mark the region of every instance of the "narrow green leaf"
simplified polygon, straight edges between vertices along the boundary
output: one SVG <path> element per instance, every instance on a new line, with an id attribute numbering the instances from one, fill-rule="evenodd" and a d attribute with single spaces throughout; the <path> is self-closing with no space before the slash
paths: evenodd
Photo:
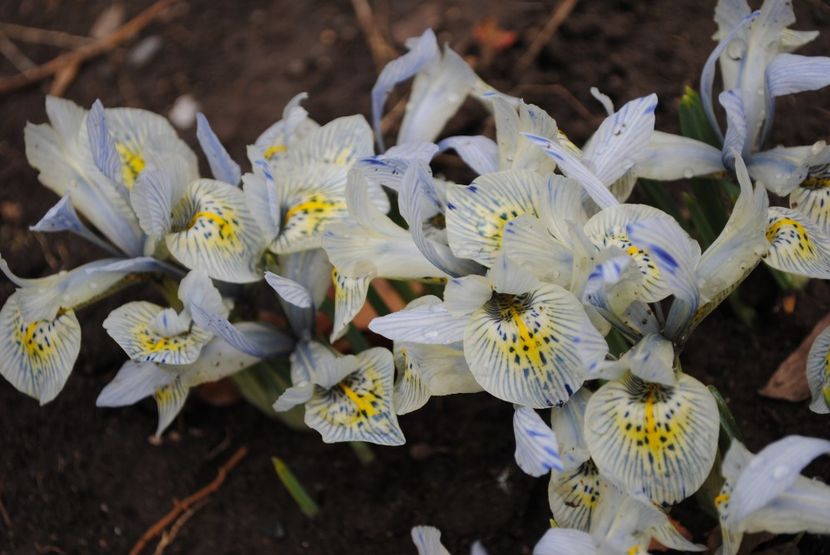
<path id="1" fill-rule="evenodd" d="M 283 460 L 277 457 L 272 457 L 272 461 L 277 475 L 279 479 L 305 515 L 310 518 L 314 518 L 320 511 L 319 507 L 286 464 Z"/>
<path id="2" fill-rule="evenodd" d="M 346 333 L 346 338 L 349 342 L 354 353 L 358 353 L 366 350 L 370 348 L 370 345 L 362 333 L 352 324 L 350 324 Z"/>
<path id="3" fill-rule="evenodd" d="M 370 464 L 375 460 L 375 456 L 369 444 L 357 441 L 348 442 L 362 465 L 366 466 Z"/>
<path id="4" fill-rule="evenodd" d="M 679 111 L 681 131 L 684 136 L 705 142 L 719 149 L 721 148 L 721 141 L 717 134 L 712 128 L 707 117 L 699 95 L 695 90 L 686 85 L 684 93 L 681 99 Z"/>
<path id="5" fill-rule="evenodd" d="M 370 304 L 377 314 L 379 316 L 384 316 L 390 314 L 392 311 L 378 293 L 374 286 L 370 286 L 368 290 L 367 298 Z"/>

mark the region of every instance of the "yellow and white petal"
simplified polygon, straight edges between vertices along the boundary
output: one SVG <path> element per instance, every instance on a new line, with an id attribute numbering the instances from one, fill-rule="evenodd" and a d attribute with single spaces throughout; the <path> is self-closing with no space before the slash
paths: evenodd
<path id="1" fill-rule="evenodd" d="M 103 326 L 107 332 L 122 348 L 132 360 L 139 361 L 179 365 L 194 362 L 198 357 L 204 345 L 209 341 L 213 334 L 194 323 L 191 327 L 189 317 L 183 317 L 188 325 L 182 326 L 181 317 L 173 311 L 150 302 L 138 301 L 126 304 L 112 311 L 104 321 Z"/>
<path id="2" fill-rule="evenodd" d="M 248 209 L 243 192 L 238 188 L 228 184 L 208 179 L 201 179 L 190 184 L 185 195 L 173 209 L 172 232 L 165 236 L 166 245 L 172 255 L 188 268 L 204 270 L 211 278 L 234 283 L 246 283 L 261 280 L 263 275 L 258 269 L 259 260 L 264 248 L 264 239 Z"/>
<path id="3" fill-rule="evenodd" d="M 394 366 L 392 354 L 387 349 L 373 348 L 357 354 L 358 369 L 330 388 L 316 387 L 313 396 L 306 404 L 305 423 L 320 433 L 324 442 L 363 441 L 384 445 L 400 445 L 406 442 L 397 420 L 393 405 L 393 388 Z"/>
<path id="4" fill-rule="evenodd" d="M 15 292 L 7 300 L 0 312 L 0 374 L 4 377 L 18 390 L 38 400 L 42 405 L 54 399 L 64 386 L 77 358 L 80 349 L 81 337 L 80 325 L 73 311 L 70 310 L 56 315 L 55 319 L 31 321 L 24 319 L 18 303 L 19 292 Z"/>
<path id="5" fill-rule="evenodd" d="M 796 209 L 804 214 L 826 234 L 830 234 L 830 162 L 809 167 L 807 176 L 789 196 L 790 208 Z"/>
<path id="6" fill-rule="evenodd" d="M 184 382 L 181 376 L 177 376 L 169 384 L 156 389 L 154 393 L 154 398 L 156 402 L 159 414 L 159 419 L 157 429 L 155 433 L 156 437 L 160 437 L 182 409 L 187 398 L 190 388 Z"/>
<path id="7" fill-rule="evenodd" d="M 550 528 L 533 548 L 533 555 L 597 555 L 604 552 L 600 550 L 602 547 L 598 540 L 589 534 L 583 531 L 566 528 L 557 528 Z M 639 555 L 640 552 L 629 552 L 629 555 Z"/>
<path id="8" fill-rule="evenodd" d="M 821 279 L 830 278 L 830 238 L 824 233 L 803 214 L 795 210 L 778 207 L 770 207 L 768 213 L 768 221 L 766 236 L 770 248 L 764 259 L 769 266 L 785 272 Z"/>
<path id="9" fill-rule="evenodd" d="M 555 168 L 555 163 L 521 133 L 526 132 L 545 137 L 554 137 L 557 133 L 557 124 L 543 109 L 531 104 L 526 104 L 522 101 L 515 105 L 503 97 L 495 95 L 491 97 L 496 125 L 500 169 L 505 170 L 509 169 L 534 171 L 543 175 L 551 174 Z"/>
<path id="10" fill-rule="evenodd" d="M 397 374 L 395 385 L 395 410 L 399 415 L 414 411 L 423 406 L 431 396 L 439 396 L 463 393 L 471 393 L 481 391 L 481 387 L 474 379 L 465 361 L 463 350 L 460 345 L 429 345 L 396 341 L 394 351 Z"/>
<path id="11" fill-rule="evenodd" d="M 486 266 L 491 266 L 496 253 L 502 248 L 503 232 L 506 222 L 525 214 L 535 215 L 539 196 L 547 182 L 546 178 L 534 172 L 520 171 L 504 171 L 480 176 L 468 186 L 451 187 L 448 193 L 448 201 L 446 219 L 448 242 L 454 254 L 459 257 L 472 259 Z"/>
<path id="12" fill-rule="evenodd" d="M 289 151 L 287 159 L 296 166 L 301 167 L 314 163 L 324 163 L 343 167 L 347 169 L 359 159 L 374 154 L 372 130 L 362 114 L 337 118 L 322 126 L 309 132 L 305 138 Z"/>
<path id="13" fill-rule="evenodd" d="M 807 363 L 807 379 L 812 397 L 810 408 L 814 413 L 825 414 L 830 413 L 830 328 L 827 328 L 816 338 L 809 352 Z"/>
<path id="14" fill-rule="evenodd" d="M 363 275 L 351 276 L 342 274 L 336 268 L 332 270 L 332 278 L 335 288 L 335 308 L 334 321 L 330 340 L 335 341 L 345 334 L 349 325 L 352 320 L 362 308 L 365 302 L 371 282 L 376 275 L 373 267 L 367 267 Z"/>
<path id="15" fill-rule="evenodd" d="M 714 461 L 719 427 L 718 410 L 714 399 L 702 383 L 683 373 L 674 387 L 650 384 L 630 375 L 602 386 L 589 401 L 585 416 L 587 443 L 593 458 L 602 474 L 625 491 L 633 495 L 645 494 L 653 503 L 668 505 L 677 503 L 694 493 L 704 481 Z"/>
<path id="16" fill-rule="evenodd" d="M 128 360 L 123 364 L 114 378 L 101 392 L 96 400 L 96 407 L 118 407 L 131 405 L 147 397 L 154 395 L 156 390 L 169 384 L 176 379 L 176 374 L 163 369 L 153 362 L 139 362 Z"/>
<path id="17" fill-rule="evenodd" d="M 308 112 L 299 104 L 308 97 L 308 93 L 303 92 L 294 96 L 286 105 L 283 110 L 282 119 L 273 124 L 257 138 L 253 147 L 258 151 L 258 155 L 266 159 L 270 163 L 275 164 L 286 157 L 289 150 L 296 141 L 300 141 L 311 132 L 319 128 L 318 124 L 308 117 Z"/>
<path id="18" fill-rule="evenodd" d="M 563 405 L 582 385 L 586 372 L 603 360 L 607 352 L 606 342 L 592 325 L 581 304 L 571 293 L 555 285 L 544 285 L 523 295 L 496 294 L 492 296 L 485 305 L 472 314 L 464 332 L 464 349 L 468 364 L 474 376 L 484 389 L 500 399 L 534 408 L 544 408 Z"/>
<path id="19" fill-rule="evenodd" d="M 559 474 L 555 472 L 551 474 L 548 490 L 548 498 L 553 517 L 557 524 L 563 528 L 572 528 L 587 532 L 591 530 L 592 516 L 607 486 L 593 461 L 589 459 L 575 467 L 569 468 Z"/>
<path id="20" fill-rule="evenodd" d="M 696 264 L 700 256 L 700 247 L 681 229 L 672 217 L 657 209 L 649 206 L 624 204 L 610 207 L 593 216 L 585 226 L 585 232 L 597 248 L 617 247 L 633 258 L 643 277 L 640 299 L 646 302 L 656 302 L 677 291 L 675 275 L 667 270 L 674 269 L 687 270 L 681 274 L 685 277 Z M 647 234 L 656 227 L 666 233 L 671 233 L 674 240 L 671 252 L 675 254 L 669 258 L 661 256 L 666 251 L 657 244 L 658 237 L 656 233 Z M 640 235 L 655 240 L 650 250 L 647 246 L 636 244 L 629 235 L 635 228 Z"/>
<path id="21" fill-rule="evenodd" d="M 323 232 L 330 223 L 344 219 L 348 214 L 345 192 L 347 168 L 332 164 L 312 163 L 307 166 L 294 168 L 285 174 L 278 185 L 280 207 L 282 215 L 280 232 L 269 248 L 277 254 L 283 254 L 321 247 Z"/>

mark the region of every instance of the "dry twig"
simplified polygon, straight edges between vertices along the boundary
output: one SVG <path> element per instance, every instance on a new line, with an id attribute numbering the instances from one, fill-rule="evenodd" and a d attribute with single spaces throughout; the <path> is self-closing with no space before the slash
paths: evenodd
<path id="1" fill-rule="evenodd" d="M 766 384 L 759 392 L 763 396 L 775 399 L 797 402 L 810 398 L 810 391 L 806 377 L 806 368 L 809 352 L 815 340 L 822 331 L 830 325 L 830 314 L 823 317 L 814 327 L 809 334 L 801 343 L 779 366 L 775 373 L 771 376 Z"/>
<path id="2" fill-rule="evenodd" d="M 0 53 L 12 63 L 18 71 L 26 71 L 32 69 L 36 65 L 5 35 L 0 32 Z"/>
<path id="3" fill-rule="evenodd" d="M 352 5 L 361 28 L 371 52 L 374 63 L 379 71 L 389 61 L 397 57 L 397 52 L 386 40 L 380 30 L 380 26 L 376 22 L 372 9 L 367 0 L 352 0 Z"/>
<path id="4" fill-rule="evenodd" d="M 73 64 L 80 64 L 87 60 L 109 51 L 134 36 L 168 9 L 177 0 L 159 0 L 120 27 L 110 35 L 81 46 L 70 52 L 64 53 L 41 65 L 13 76 L 0 79 L 0 94 L 4 94 L 21 88 L 49 77 L 63 70 Z"/>
<path id="5" fill-rule="evenodd" d="M 577 3 L 577 0 L 562 0 L 553 12 L 543 28 L 534 38 L 526 51 L 518 61 L 517 66 L 518 73 L 524 71 L 534 62 L 541 50 L 551 39 L 560 26 L 567 18 Z"/>
<path id="6" fill-rule="evenodd" d="M 239 448 L 227 462 L 218 469 L 216 478 L 206 486 L 181 501 L 175 500 L 173 508 L 145 532 L 131 550 L 129 555 L 139 555 L 146 546 L 149 541 L 163 533 L 168 526 L 176 522 L 183 513 L 199 502 L 219 489 L 232 469 L 240 463 L 248 453 L 248 448 L 244 446 Z"/>
<path id="7" fill-rule="evenodd" d="M 11 39 L 23 42 L 37 44 L 42 44 L 72 49 L 80 47 L 93 42 L 91 38 L 82 36 L 74 35 L 64 32 L 44 29 L 0 22 L 0 31 Z"/>
<path id="8" fill-rule="evenodd" d="M 164 532 L 154 552 L 154 555 L 162 555 L 165 549 L 170 545 L 171 545 L 178 533 L 187 521 L 197 512 L 202 508 L 209 503 L 210 499 L 204 499 L 191 507 L 180 516 L 173 525 L 168 532 Z"/>

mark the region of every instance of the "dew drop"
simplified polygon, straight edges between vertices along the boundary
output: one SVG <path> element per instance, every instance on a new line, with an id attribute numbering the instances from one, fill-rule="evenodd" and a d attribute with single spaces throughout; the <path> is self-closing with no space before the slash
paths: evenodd
<path id="1" fill-rule="evenodd" d="M 787 475 L 789 471 L 788 467 L 782 465 L 778 465 L 773 469 L 772 473 L 772 477 L 777 480 L 779 480 L 783 478 Z"/>
<path id="2" fill-rule="evenodd" d="M 693 177 L 695 172 L 692 168 L 685 168 L 683 171 L 683 177 L 687 179 L 689 179 Z"/>

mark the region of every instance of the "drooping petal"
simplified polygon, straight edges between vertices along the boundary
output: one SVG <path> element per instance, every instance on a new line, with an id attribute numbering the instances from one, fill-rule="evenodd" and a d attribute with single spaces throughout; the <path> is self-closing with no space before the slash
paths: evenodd
<path id="1" fill-rule="evenodd" d="M 202 149 L 208 161 L 213 176 L 216 180 L 233 185 L 238 185 L 241 177 L 241 171 L 239 165 L 234 162 L 212 129 L 207 119 L 203 113 L 199 112 L 196 116 L 197 124 L 197 138 Z"/>
<path id="2" fill-rule="evenodd" d="M 779 270 L 799 275 L 822 279 L 830 278 L 830 239 L 816 226 L 801 213 L 794 210 L 780 207 L 770 207 L 766 234 L 766 238 L 770 246 L 764 260 L 770 266 Z"/>
<path id="3" fill-rule="evenodd" d="M 215 279 L 236 283 L 259 281 L 263 276 L 258 269 L 259 259 L 264 248 L 264 241 L 254 219 L 248 209 L 243 192 L 236 187 L 222 182 L 205 179 L 201 179 L 190 184 L 185 195 L 173 209 L 172 218 L 172 232 L 165 236 L 166 245 L 172 255 L 188 268 L 202 270 Z"/>
<path id="4" fill-rule="evenodd" d="M 756 455 L 741 473 L 735 482 L 730 501 L 730 509 L 733 519 L 739 522 L 770 502 L 777 496 L 785 491 L 796 479 L 803 468 L 818 456 L 830 454 L 830 441 L 822 439 L 799 436 L 788 436 L 766 447 Z"/>
<path id="5" fill-rule="evenodd" d="M 524 135 L 556 161 L 558 167 L 564 174 L 580 183 L 591 198 L 601 209 L 619 204 L 615 196 L 609 191 L 608 186 L 601 181 L 569 148 L 558 141 L 535 135 L 524 133 Z"/>
<path id="6" fill-rule="evenodd" d="M 10 382 L 16 389 L 38 400 L 42 405 L 54 399 L 62 389 L 74 365 L 80 349 L 81 337 L 80 326 L 74 312 L 70 310 L 57 315 L 50 320 L 25 320 L 18 303 L 19 292 L 15 292 L 7 300 L 0 312 L 0 374 Z"/>
<path id="7" fill-rule="evenodd" d="M 544 408 L 563 405 L 582 384 L 586 372 L 605 357 L 607 346 L 603 338 L 593 327 L 578 300 L 570 293 L 556 285 L 544 285 L 523 295 L 497 294 L 470 317 L 464 333 L 464 352 L 473 375 L 486 391 L 503 400 L 535 408 Z"/>
<path id="8" fill-rule="evenodd" d="M 300 308 L 311 308 L 313 304 L 309 291 L 304 287 L 298 283 L 288 278 L 281 276 L 269 271 L 265 273 L 265 280 L 279 296 L 288 302 Z"/>
<path id="9" fill-rule="evenodd" d="M 584 436 L 584 415 L 587 404 L 592 392 L 584 387 L 578 390 L 564 406 L 551 408 L 551 427 L 557 435 L 560 454 L 566 469 L 574 469 L 590 458 L 590 454 Z"/>
<path id="10" fill-rule="evenodd" d="M 362 308 L 366 300 L 370 284 L 377 273 L 371 268 L 362 275 L 354 276 L 342 275 L 336 268 L 332 272 L 332 278 L 335 288 L 335 315 L 330 340 L 334 341 L 345 334 L 349 324 Z"/>
<path id="11" fill-rule="evenodd" d="M 312 397 L 306 404 L 305 423 L 320 433 L 324 442 L 363 441 L 384 445 L 402 445 L 405 441 L 392 405 L 394 366 L 392 354 L 383 348 L 373 348 L 357 354 L 358 369 L 330 388 L 316 387 Z"/>
<path id="12" fill-rule="evenodd" d="M 171 228 L 172 222 L 173 186 L 169 176 L 164 172 L 149 170 L 141 173 L 130 191 L 130 202 L 138 218 L 143 231 L 149 235 L 159 237 L 167 233 Z"/>
<path id="13" fill-rule="evenodd" d="M 401 415 L 416 410 L 424 405 L 432 395 L 436 396 L 478 392 L 481 388 L 471 374 L 464 357 L 463 350 L 460 345 L 427 345 L 404 342 L 396 342 L 394 351 L 397 374 L 394 393 L 394 405 L 397 414 Z"/>
<path id="14" fill-rule="evenodd" d="M 96 400 L 96 407 L 119 407 L 131 405 L 147 397 L 154 395 L 156 390 L 169 384 L 176 378 L 176 374 L 163 369 L 154 363 L 148 362 L 139 362 L 128 360 L 123 364 L 114 378 L 101 392 Z"/>
<path id="15" fill-rule="evenodd" d="M 445 45 L 443 55 L 437 63 L 427 64 L 416 74 L 405 114 L 400 127 L 397 140 L 398 144 L 419 141 L 434 141 L 449 120 L 457 111 L 468 95 L 472 92 L 478 78 L 469 65 L 461 56 Z"/>
<path id="16" fill-rule="evenodd" d="M 816 338 L 809 352 L 807 363 L 807 379 L 812 397 L 810 408 L 814 413 L 825 414 L 830 413 L 830 328 L 827 328 Z"/>
<path id="17" fill-rule="evenodd" d="M 121 253 L 109 243 L 99 237 L 81 222 L 73 206 L 69 195 L 65 195 L 51 208 L 47 212 L 37 223 L 29 228 L 31 231 L 40 232 L 56 232 L 67 231 L 74 233 L 98 246 L 111 254 L 119 257 Z"/>
<path id="18" fill-rule="evenodd" d="M 441 533 L 437 528 L 430 526 L 414 526 L 411 531 L 412 540 L 416 547 L 418 555 L 450 555 L 446 548 L 441 544 Z"/>
<path id="19" fill-rule="evenodd" d="M 303 404 L 310 400 L 313 394 L 315 385 L 310 382 L 301 382 L 286 389 L 277 399 L 273 405 L 274 412 L 284 412 L 290 410 L 295 407 Z"/>
<path id="20" fill-rule="evenodd" d="M 558 446 L 555 433 L 541 418 L 536 411 L 527 407 L 516 406 L 514 411 L 513 424 L 514 435 L 516 443 L 515 458 L 517 465 L 527 474 L 538 477 L 546 474 L 553 470 L 560 471 L 564 469 L 558 450 Z"/>
<path id="21" fill-rule="evenodd" d="M 601 473 L 624 490 L 632 494 L 644 494 L 655 503 L 668 505 L 677 503 L 694 493 L 704 481 L 714 461 L 717 444 L 719 421 L 717 408 L 714 398 L 702 384 L 684 373 L 678 379 L 677 386 L 663 386 L 644 382 L 632 376 L 607 383 L 595 392 L 588 404 L 585 416 L 585 435 L 591 454 Z"/>
<path id="22" fill-rule="evenodd" d="M 108 333 L 124 350 L 131 359 L 140 362 L 152 362 L 179 365 L 194 362 L 198 357 L 203 347 L 212 337 L 212 333 L 198 325 L 171 328 L 178 316 L 175 312 L 169 313 L 162 307 L 150 302 L 136 301 L 121 306 L 110 313 L 103 323 L 103 327 Z M 169 325 L 165 326 L 164 319 L 170 319 Z M 185 321 L 189 325 L 189 316 Z"/>
<path id="23" fill-rule="evenodd" d="M 654 131 L 642 157 L 636 162 L 636 176 L 649 179 L 671 181 L 682 179 L 687 179 L 697 176 L 712 174 L 723 171 L 722 155 L 720 150 L 704 142 L 681 136 L 658 131 Z"/>
<path id="24" fill-rule="evenodd" d="M 830 57 L 818 56 L 803 56 L 786 53 L 782 53 L 775 56 L 766 69 L 767 85 L 769 89 L 768 93 L 773 97 L 820 89 L 830 85 Z"/>
<path id="25" fill-rule="evenodd" d="M 566 528 L 550 528 L 533 548 L 533 555 L 599 555 L 600 544 L 588 533 L 577 530 Z"/>
<path id="26" fill-rule="evenodd" d="M 505 224 L 512 219 L 527 213 L 534 215 L 538 197 L 546 183 L 546 178 L 533 172 L 507 171 L 480 176 L 467 187 L 455 186 L 448 191 L 448 210 L 446 215 L 447 233 L 449 244 L 454 254 L 459 257 L 472 259 L 488 267 L 492 265 L 496 254 L 502 247 L 503 231 Z"/>
<path id="27" fill-rule="evenodd" d="M 154 390 L 154 398 L 158 409 L 159 417 L 157 429 L 155 433 L 156 437 L 160 437 L 182 409 L 187 398 L 190 388 L 184 382 L 181 376 L 176 376 L 170 383 Z"/>
<path id="28" fill-rule="evenodd" d="M 811 154 L 804 178 L 792 192 L 789 199 L 791 208 L 795 209 L 804 214 L 826 234 L 830 234 L 830 147 L 820 142 L 809 148 Z"/>
<path id="29" fill-rule="evenodd" d="M 395 85 L 410 78 L 423 68 L 437 60 L 440 55 L 437 40 L 433 31 L 429 28 L 419 37 L 406 42 L 409 52 L 390 62 L 384 67 L 371 91 L 373 125 L 377 142 L 381 150 L 385 150 L 380 126 L 383 108 L 389 93 Z"/>
<path id="30" fill-rule="evenodd" d="M 569 468 L 560 473 L 551 473 L 548 489 L 548 498 L 553 517 L 557 524 L 564 528 L 572 528 L 586 532 L 591 530 L 593 512 L 599 503 L 607 486 L 593 462 L 589 459 L 574 467 Z"/>
<path id="31" fill-rule="evenodd" d="M 498 160 L 498 146 L 493 140 L 485 136 L 480 135 L 476 136 L 458 136 L 448 137 L 440 141 L 437 146 L 440 152 L 452 149 L 456 151 L 461 159 L 471 168 L 477 173 L 481 175 L 498 171 L 499 167 Z"/>
<path id="32" fill-rule="evenodd" d="M 585 146 L 582 159 L 585 164 L 604 185 L 609 186 L 620 178 L 637 163 L 642 152 L 649 143 L 654 130 L 657 101 L 656 93 L 628 102 L 612 115 L 606 118 Z"/>
<path id="33" fill-rule="evenodd" d="M 456 316 L 447 311 L 441 300 L 433 296 L 422 297 L 418 306 L 373 319 L 369 325 L 369 329 L 376 333 L 394 341 L 403 341 L 430 344 L 448 344 L 457 342 L 463 339 L 468 319 L 466 316 Z"/>

